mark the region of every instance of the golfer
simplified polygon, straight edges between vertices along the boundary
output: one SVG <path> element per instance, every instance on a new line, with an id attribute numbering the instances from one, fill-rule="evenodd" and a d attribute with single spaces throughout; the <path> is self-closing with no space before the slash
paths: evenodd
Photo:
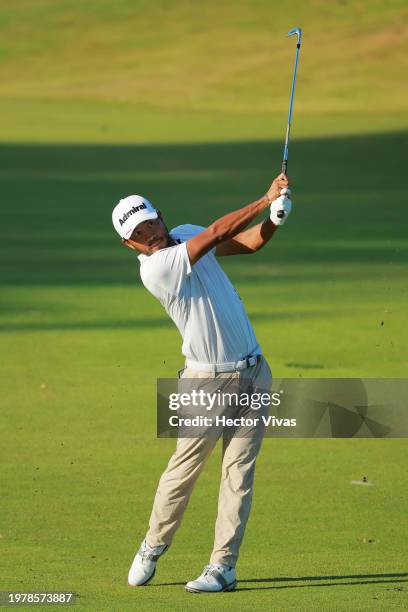
<path id="1" fill-rule="evenodd" d="M 183 338 L 182 352 L 186 359 L 181 379 L 210 379 L 225 388 L 229 381 L 245 380 L 254 388 L 270 390 L 272 376 L 238 294 L 217 261 L 217 257 L 254 253 L 261 249 L 272 237 L 277 228 L 284 223 L 292 208 L 287 176 L 280 174 L 263 197 L 218 219 L 205 228 L 192 225 L 182 225 L 168 231 L 161 213 L 144 197 L 132 195 L 120 200 L 112 212 L 113 224 L 124 244 L 138 253 L 141 279 L 146 288 L 159 300 L 176 325 Z M 213 551 L 209 563 L 198 578 L 187 583 L 186 589 L 191 592 L 218 592 L 234 590 L 237 582 L 235 569 L 250 510 L 256 458 L 262 442 L 263 428 L 253 426 L 242 436 L 236 430 L 224 440 L 221 481 Z M 159 481 L 146 536 L 130 567 L 127 583 L 132 586 L 146 585 L 154 576 L 158 559 L 168 548 L 180 524 L 195 483 L 216 443 L 215 436 L 178 437 L 176 449 Z M 269 216 L 254 227 L 245 228 L 269 207 Z"/>

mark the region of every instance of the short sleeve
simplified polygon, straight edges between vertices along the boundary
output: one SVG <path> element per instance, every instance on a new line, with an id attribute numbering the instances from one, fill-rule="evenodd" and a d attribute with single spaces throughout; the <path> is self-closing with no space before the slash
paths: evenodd
<path id="1" fill-rule="evenodd" d="M 182 290 L 183 283 L 191 272 L 191 266 L 188 255 L 186 242 L 161 250 L 148 258 L 144 263 L 141 269 L 141 277 L 145 286 L 154 294 L 157 288 L 175 296 L 179 295 Z"/>
<path id="2" fill-rule="evenodd" d="M 204 231 L 206 227 L 189 224 L 184 224 L 172 229 L 170 232 L 171 237 L 186 242 Z M 207 256 L 215 256 L 216 248 L 217 247 L 213 247 L 207 254 Z"/>

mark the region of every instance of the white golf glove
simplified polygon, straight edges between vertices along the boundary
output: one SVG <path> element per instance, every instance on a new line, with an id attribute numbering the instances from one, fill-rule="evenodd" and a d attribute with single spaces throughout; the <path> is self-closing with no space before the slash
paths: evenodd
<path id="1" fill-rule="evenodd" d="M 291 190 L 288 188 L 283 188 L 280 192 L 281 195 L 275 200 L 271 203 L 270 208 L 270 218 L 273 224 L 277 226 L 283 225 L 291 211 L 292 207 L 292 202 L 290 198 L 291 194 Z"/>

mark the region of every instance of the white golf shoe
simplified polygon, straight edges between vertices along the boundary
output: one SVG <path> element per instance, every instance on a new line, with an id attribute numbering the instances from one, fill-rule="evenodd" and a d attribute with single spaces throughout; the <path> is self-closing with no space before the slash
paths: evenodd
<path id="1" fill-rule="evenodd" d="M 140 548 L 136 554 L 133 561 L 128 574 L 128 582 L 129 586 L 145 586 L 153 578 L 156 570 L 156 565 L 159 558 L 166 550 L 169 546 L 165 545 L 154 547 L 150 547 L 145 538 Z"/>
<path id="2" fill-rule="evenodd" d="M 187 591 L 195 593 L 208 593 L 232 591 L 235 590 L 237 582 L 235 568 L 220 564 L 210 564 L 205 567 L 203 572 L 196 580 L 188 582 L 185 587 Z"/>

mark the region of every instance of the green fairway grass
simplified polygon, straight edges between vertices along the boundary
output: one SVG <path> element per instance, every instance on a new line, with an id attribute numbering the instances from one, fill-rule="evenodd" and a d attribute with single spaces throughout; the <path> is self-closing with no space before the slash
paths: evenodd
<path id="1" fill-rule="evenodd" d="M 124 610 L 140 604 L 145 609 L 200 609 L 209 605 L 223 610 L 239 601 L 256 609 L 336 609 L 337 602 L 352 609 L 401 609 L 407 581 L 405 440 L 267 441 L 259 460 L 255 507 L 239 567 L 240 591 L 213 605 L 184 593 L 182 583 L 198 573 L 210 554 L 220 459 L 217 452 L 201 478 L 175 544 L 161 561 L 157 578 L 147 589 L 132 591 L 125 584 L 127 567 L 145 530 L 155 485 L 173 446 L 173 441 L 155 440 L 155 377 L 173 376 L 182 365 L 179 335 L 156 301 L 140 285 L 136 256 L 122 247 L 110 228 L 111 205 L 118 197 L 134 190 L 148 194 L 160 207 L 171 226 L 184 222 L 202 223 L 261 194 L 280 149 L 278 143 L 242 142 L 230 144 L 139 146 L 92 146 L 18 145 L 1 147 L 3 220 L 2 256 L 3 436 L 6 461 L 5 514 L 1 543 L 9 562 L 1 575 L 5 589 L 74 589 L 82 609 Z M 266 249 L 255 256 L 223 260 L 244 301 L 275 376 L 405 376 L 407 365 L 406 212 L 398 179 L 404 164 L 398 152 L 406 143 L 404 134 L 303 140 L 292 151 L 298 203 L 294 215 Z M 366 475 L 375 482 L 373 488 L 353 487 L 349 482 Z"/>
<path id="2" fill-rule="evenodd" d="M 406 158 L 408 138 L 406 64 L 406 3 L 367 1 L 269 3 L 259 0 L 251 2 L 166 2 L 24 0 L 0 7 L 0 110 L 3 120 L 0 136 L 0 282 L 2 489 L 0 590 L 76 592 L 78 610 L 224 610 L 236 607 L 283 611 L 403 610 L 408 608 L 407 445 L 405 440 L 266 440 L 258 461 L 254 504 L 238 567 L 238 591 L 209 597 L 185 593 L 183 585 L 200 574 L 211 552 L 220 470 L 220 449 L 216 450 L 200 477 L 181 528 L 149 587 L 131 590 L 126 584 L 127 570 L 146 530 L 156 485 L 174 447 L 174 440 L 156 439 L 156 378 L 174 376 L 183 365 L 179 334 L 157 301 L 140 285 L 136 255 L 122 246 L 111 225 L 111 207 L 128 193 L 143 193 L 161 209 L 170 228 L 181 223 L 207 224 L 224 213 L 261 197 L 280 168 L 294 46 L 284 33 L 296 24 L 305 28 L 289 162 L 294 204 L 293 215 L 265 249 L 253 256 L 220 260 L 240 293 L 275 377 L 406 377 L 408 336 Z M 365 476 L 374 484 L 370 488 L 350 484 Z"/>
<path id="3" fill-rule="evenodd" d="M 296 25 L 304 29 L 304 50 L 301 56 L 297 111 L 307 110 L 322 111 L 349 110 L 406 111 L 407 84 L 403 76 L 408 67 L 406 52 L 408 10 L 405 0 L 345 0 L 333 2 L 322 0 L 292 0 L 284 5 L 263 0 L 207 0 L 198 6 L 189 0 L 147 2 L 143 0 L 92 0 L 84 4 L 73 0 L 21 0 L 2 8 L 0 14 L 0 97 L 13 99 L 126 101 L 164 110 L 241 111 L 256 113 L 274 110 L 285 111 L 291 77 L 289 66 L 293 63 L 295 41 L 285 39 L 286 32 Z"/>
<path id="4" fill-rule="evenodd" d="M 207 0 L 198 6 L 189 0 L 155 0 L 90 0 L 83 4 L 76 0 L 22 0 L 0 6 L 0 112 L 3 119 L 0 140 L 26 142 L 191 142 L 280 138 L 284 128 L 296 41 L 285 38 L 286 32 L 296 24 L 304 29 L 296 96 L 296 116 L 294 130 L 295 136 L 397 130 L 408 126 L 406 109 L 408 60 L 406 55 L 408 9 L 405 0 L 336 0 L 291 0 L 286 4 L 261 0 Z"/>

